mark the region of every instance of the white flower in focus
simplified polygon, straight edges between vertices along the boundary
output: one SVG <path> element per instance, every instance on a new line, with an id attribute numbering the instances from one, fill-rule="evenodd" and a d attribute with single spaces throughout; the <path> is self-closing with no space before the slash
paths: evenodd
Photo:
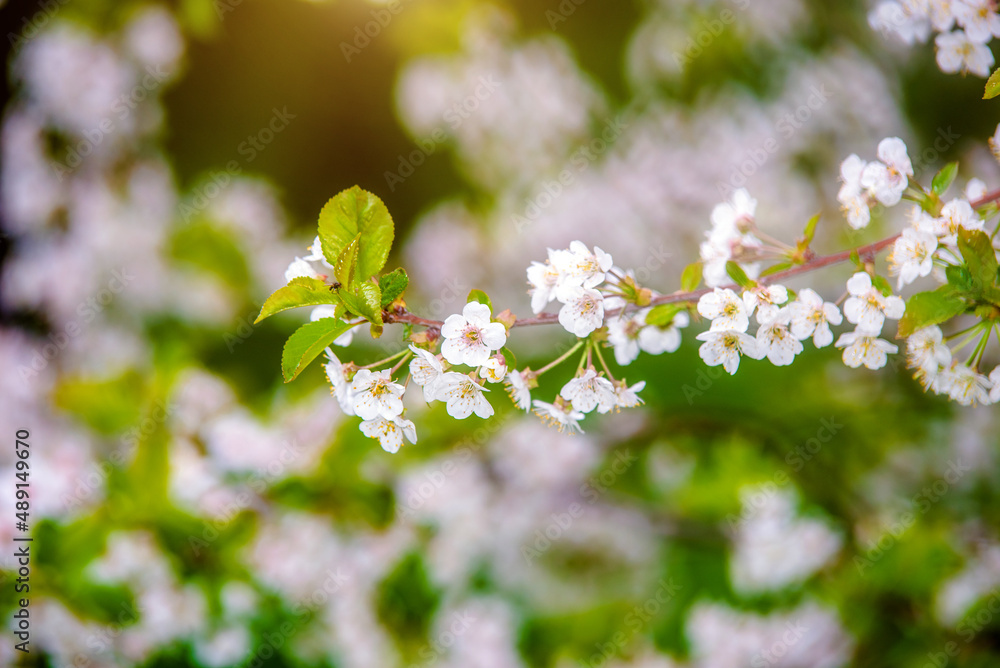
<path id="1" fill-rule="evenodd" d="M 599 413 L 607 413 L 617 404 L 617 396 L 613 384 L 607 379 L 599 376 L 592 367 L 582 375 L 571 380 L 561 389 L 560 396 L 571 402 L 573 409 L 582 413 L 588 413 L 597 408 Z"/>
<path id="2" fill-rule="evenodd" d="M 321 305 L 316 307 L 310 312 L 310 321 L 316 321 L 323 318 L 332 318 L 336 317 L 336 307 L 332 305 Z M 355 328 L 352 328 L 342 334 L 331 343 L 339 347 L 346 347 L 352 344 Z"/>
<path id="3" fill-rule="evenodd" d="M 918 370 L 918 377 L 928 377 L 936 376 L 940 371 L 942 367 L 946 367 L 951 363 L 952 357 L 950 349 L 943 341 L 943 335 L 941 329 L 936 325 L 920 329 L 907 338 L 907 359 L 908 367 Z"/>
<path id="4" fill-rule="evenodd" d="M 594 288 L 605 280 L 607 271 L 613 266 L 612 256 L 595 246 L 592 253 L 581 241 L 573 241 L 570 245 L 568 250 L 557 250 L 552 252 L 550 256 L 552 265 L 560 274 L 560 287 L 578 286 L 585 288 Z"/>
<path id="5" fill-rule="evenodd" d="M 503 324 L 491 322 L 491 314 L 489 306 L 476 302 L 470 302 L 465 305 L 462 315 L 454 314 L 449 316 L 442 325 L 441 334 L 446 339 L 441 348 L 444 357 L 450 364 L 464 364 L 475 367 L 482 365 L 488 360 L 492 352 L 503 347 L 506 342 L 506 330 Z"/>
<path id="6" fill-rule="evenodd" d="M 945 204 L 942 208 L 940 217 L 936 221 L 935 231 L 943 245 L 956 246 L 959 229 L 974 230 L 979 230 L 983 229 L 984 222 L 972 207 L 970 203 L 964 199 L 956 198 Z"/>
<path id="7" fill-rule="evenodd" d="M 474 413 L 479 417 L 484 419 L 492 416 L 494 412 L 493 408 L 483 393 L 488 391 L 466 375 L 454 372 L 448 372 L 443 375 L 438 383 L 436 399 L 446 402 L 446 409 L 449 415 L 457 419 L 465 419 Z"/>
<path id="8" fill-rule="evenodd" d="M 833 343 L 833 334 L 829 325 L 840 325 L 843 319 L 839 309 L 834 303 L 824 301 L 813 289 L 805 288 L 798 293 L 797 299 L 788 306 L 791 334 L 801 341 L 812 336 L 814 345 L 818 348 L 823 348 Z"/>
<path id="9" fill-rule="evenodd" d="M 578 337 L 585 337 L 603 325 L 604 307 L 602 295 L 595 290 L 576 286 L 561 290 L 559 298 L 563 305 L 559 312 L 559 322 L 568 331 Z"/>
<path id="10" fill-rule="evenodd" d="M 851 296 L 846 301 L 844 305 L 844 316 L 859 328 L 876 335 L 881 331 L 886 318 L 899 319 L 904 313 L 905 305 L 902 299 L 893 295 L 886 297 L 872 284 L 871 276 L 865 272 L 856 272 L 847 283 L 847 288 Z"/>
<path id="11" fill-rule="evenodd" d="M 873 370 L 881 368 L 886 365 L 888 352 L 895 354 L 898 350 L 897 346 L 879 338 L 877 334 L 873 334 L 859 327 L 855 331 L 842 334 L 834 345 L 839 348 L 844 348 L 842 357 L 845 364 L 853 369 L 862 365 Z"/>
<path id="12" fill-rule="evenodd" d="M 325 371 L 333 389 L 333 393 L 344 413 L 349 416 L 355 416 L 354 405 L 354 394 L 346 379 L 343 369 L 343 365 L 330 348 L 326 348 L 326 353 L 329 361 L 325 366 Z"/>
<path id="13" fill-rule="evenodd" d="M 997 13 L 995 1 L 991 0 L 959 0 L 954 3 L 953 12 L 958 25 L 963 28 L 967 36 L 971 41 L 986 44 L 994 37 L 1000 37 L 1000 17 Z"/>
<path id="14" fill-rule="evenodd" d="M 562 406 L 545 402 L 538 400 L 533 400 L 534 413 L 539 416 L 542 420 L 551 426 L 557 426 L 560 432 L 568 431 L 570 433 L 584 433 L 582 429 L 579 425 L 579 421 L 585 417 L 584 414 L 574 410 L 572 406 L 566 405 Z"/>
<path id="15" fill-rule="evenodd" d="M 707 365 L 712 366 L 722 365 L 725 370 L 732 375 L 737 371 L 741 355 L 745 355 L 754 359 L 761 359 L 761 355 L 755 338 L 741 331 L 731 330 L 723 330 L 721 331 L 708 331 L 700 334 L 695 338 L 704 342 L 699 350 L 699 355 Z"/>
<path id="16" fill-rule="evenodd" d="M 779 306 L 785 304 L 788 300 L 788 293 L 786 287 L 780 285 L 760 286 L 743 292 L 743 301 L 746 307 L 748 317 L 757 309 L 757 323 L 762 324 L 775 318 L 779 310 Z"/>
<path id="17" fill-rule="evenodd" d="M 700 298 L 697 307 L 698 311 L 702 316 L 712 320 L 711 331 L 729 331 L 746 332 L 749 326 L 749 320 L 745 304 L 736 293 L 729 289 L 715 288 L 713 292 L 707 293 Z"/>
<path id="18" fill-rule="evenodd" d="M 363 421 L 359 426 L 360 431 L 370 438 L 377 438 L 382 448 L 387 452 L 395 454 L 403 444 L 404 435 L 411 443 L 416 443 L 416 433 L 414 423 L 399 416 L 387 419 L 381 415 L 374 419 Z"/>
<path id="19" fill-rule="evenodd" d="M 615 384 L 616 402 L 616 408 L 629 408 L 643 405 L 644 402 L 639 398 L 637 393 L 644 389 L 646 384 L 644 380 L 629 387 L 624 379 Z"/>
<path id="20" fill-rule="evenodd" d="M 898 276 L 897 289 L 901 289 L 919 277 L 924 277 L 930 274 L 933 268 L 933 255 L 937 248 L 937 237 L 928 232 L 923 232 L 911 227 L 904 229 L 902 234 L 895 242 L 891 253 L 888 258 L 890 274 Z"/>
<path id="21" fill-rule="evenodd" d="M 392 382 L 389 370 L 373 371 L 369 369 L 360 369 L 354 377 L 351 387 L 353 395 L 353 407 L 355 414 L 365 420 L 373 420 L 380 415 L 390 419 L 401 414 L 403 410 L 403 405 L 401 400 L 404 390 L 403 386 Z"/>
<path id="22" fill-rule="evenodd" d="M 555 298 L 556 291 L 559 284 L 560 275 L 558 270 L 548 262 L 544 263 L 534 261 L 527 269 L 527 279 L 532 288 L 528 291 L 531 296 L 531 307 L 535 314 L 542 312 L 548 303 Z"/>
<path id="23" fill-rule="evenodd" d="M 526 411 L 530 410 L 531 404 L 530 389 L 521 372 L 514 370 L 508 373 L 505 383 L 505 388 L 512 401 L 518 409 Z"/>
<path id="24" fill-rule="evenodd" d="M 838 200 L 851 228 L 860 229 L 867 227 L 870 221 L 869 194 L 861 182 L 862 175 L 866 167 L 867 163 L 855 154 L 851 154 L 842 162 L 840 170 L 842 184 L 838 193 Z"/>
<path id="25" fill-rule="evenodd" d="M 973 41 L 962 30 L 939 34 L 935 40 L 937 51 L 936 59 L 940 69 L 946 73 L 971 73 L 984 78 L 988 77 L 994 62 L 994 57 L 988 45 Z"/>
<path id="26" fill-rule="evenodd" d="M 654 325 L 647 325 L 639 332 L 638 343 L 641 350 L 649 354 L 656 355 L 675 352 L 680 347 L 681 341 L 681 334 L 679 330 L 688 326 L 690 319 L 688 313 L 682 311 L 675 314 L 669 326 L 661 327 Z"/>
<path id="27" fill-rule="evenodd" d="M 759 354 L 763 355 L 776 366 L 783 366 L 790 365 L 794 360 L 795 356 L 803 352 L 803 347 L 799 340 L 792 334 L 788 326 L 790 314 L 786 309 L 781 309 L 773 319 L 761 325 L 757 332 L 756 337 Z"/>
<path id="28" fill-rule="evenodd" d="M 944 385 L 950 398 L 962 405 L 967 406 L 979 404 L 989 404 L 991 391 L 993 384 L 990 379 L 961 363 L 954 362 L 951 368 L 943 372 L 944 380 Z"/>
<path id="29" fill-rule="evenodd" d="M 412 379 L 417 385 L 422 387 L 425 400 L 428 404 L 435 400 L 437 391 L 437 384 L 444 373 L 443 365 L 436 355 L 410 344 L 409 348 L 415 355 L 408 366 Z"/>
<path id="30" fill-rule="evenodd" d="M 296 257 L 287 269 L 284 275 L 286 283 L 290 282 L 295 278 L 303 277 L 314 278 L 320 278 L 321 276 L 313 267 L 309 262 L 302 258 Z"/>
<path id="31" fill-rule="evenodd" d="M 913 176 L 912 165 L 907 153 L 907 149 L 904 142 L 895 136 L 881 140 L 877 148 L 877 152 L 880 162 L 872 162 L 865 166 L 861 176 L 861 185 L 874 195 L 877 200 L 887 206 L 893 206 L 899 202 L 908 184 L 908 177 Z"/>
<path id="32" fill-rule="evenodd" d="M 479 376 L 485 379 L 489 382 L 496 383 L 503 381 L 507 373 L 507 368 L 505 363 L 498 356 L 494 355 L 487 360 L 484 364 L 480 366 L 479 372 Z"/>
<path id="33" fill-rule="evenodd" d="M 917 42 L 925 42 L 930 33 L 930 26 L 926 11 L 915 6 L 920 0 L 906 0 L 902 2 L 888 1 L 879 3 L 867 18 L 871 28 L 880 32 L 884 35 L 893 33 L 906 44 L 911 45 Z"/>

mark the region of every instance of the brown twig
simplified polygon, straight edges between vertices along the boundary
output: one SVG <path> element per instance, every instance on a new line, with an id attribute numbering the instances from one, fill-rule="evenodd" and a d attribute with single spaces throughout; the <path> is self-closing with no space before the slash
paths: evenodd
<path id="1" fill-rule="evenodd" d="M 849 260 L 855 251 L 862 258 L 873 256 L 896 241 L 901 235 L 897 234 L 885 239 L 854 249 L 850 249 L 824 256 L 816 256 L 801 264 L 780 272 L 775 273 L 758 280 L 763 284 L 769 284 L 785 280 L 795 276 Z M 713 288 L 703 288 L 698 290 L 661 295 L 651 300 L 650 305 L 656 305 L 694 301 L 713 290 Z M 422 318 L 403 310 L 397 312 L 384 314 L 384 322 L 389 323 L 395 322 L 415 324 L 439 329 L 444 322 Z M 552 324 L 558 322 L 558 313 L 542 313 L 534 317 L 517 319 L 511 327 L 522 327 Z M 970 203 L 973 208 L 978 208 L 986 204 L 1000 200 L 1000 187 Z M 606 312 L 607 317 L 617 315 L 622 309 L 616 309 Z M 730 289 L 740 289 L 732 284 L 722 287 Z"/>

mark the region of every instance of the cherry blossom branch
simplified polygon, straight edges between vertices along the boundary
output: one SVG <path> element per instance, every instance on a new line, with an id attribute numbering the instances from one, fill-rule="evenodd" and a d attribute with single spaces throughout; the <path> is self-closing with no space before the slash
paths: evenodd
<path id="1" fill-rule="evenodd" d="M 761 284 L 770 284 L 832 265 L 848 261 L 855 252 L 861 258 L 872 258 L 879 252 L 894 243 L 902 234 L 898 234 L 864 246 L 824 256 L 816 256 L 801 264 L 759 279 Z M 402 309 L 384 314 L 384 323 L 406 323 L 426 326 L 430 328 L 439 329 L 443 325 L 442 321 L 425 319 Z M 702 288 L 694 291 L 673 293 L 656 297 L 651 300 L 650 305 L 657 305 L 695 301 L 715 288 Z M 521 327 L 554 324 L 558 322 L 558 313 L 542 313 L 536 316 L 516 320 L 510 327 Z M 982 197 L 970 203 L 974 209 L 1000 200 L 1000 188 L 987 193 Z M 606 316 L 618 315 L 623 309 L 614 309 L 606 312 Z M 734 284 L 721 287 L 737 290 L 741 289 Z"/>

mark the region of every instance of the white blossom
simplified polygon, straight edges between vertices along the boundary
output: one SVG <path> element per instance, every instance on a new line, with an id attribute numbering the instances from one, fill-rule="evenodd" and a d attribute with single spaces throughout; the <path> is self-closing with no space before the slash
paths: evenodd
<path id="1" fill-rule="evenodd" d="M 310 312 L 310 321 L 316 321 L 323 318 L 332 318 L 336 317 L 336 307 L 332 305 L 321 305 L 316 307 Z M 352 327 L 334 340 L 331 344 L 340 347 L 347 347 L 352 343 L 354 335 L 355 329 Z"/>
<path id="2" fill-rule="evenodd" d="M 773 319 L 761 325 L 756 334 L 756 340 L 758 348 L 758 354 L 764 356 L 776 366 L 783 366 L 790 365 L 794 360 L 795 356 L 803 352 L 803 347 L 799 340 L 792 334 L 788 326 L 790 315 L 787 309 L 781 309 Z"/>
<path id="3" fill-rule="evenodd" d="M 884 34 L 893 33 L 907 44 L 911 45 L 916 42 L 924 42 L 928 38 L 931 28 L 926 10 L 919 7 L 920 0 L 903 0 L 902 2 L 888 1 L 880 2 L 868 16 L 869 25 Z"/>
<path id="4" fill-rule="evenodd" d="M 901 139 L 893 137 L 881 140 L 876 151 L 880 161 L 868 163 L 864 168 L 860 180 L 861 185 L 874 195 L 877 200 L 887 206 L 893 206 L 899 202 L 908 184 L 908 178 L 914 174 L 905 144 Z"/>
<path id="5" fill-rule="evenodd" d="M 545 422 L 553 426 L 557 426 L 560 432 L 568 431 L 570 433 L 583 433 L 582 429 L 579 425 L 579 421 L 585 417 L 584 414 L 573 409 L 571 405 L 566 405 L 562 406 L 535 399 L 532 403 L 534 408 L 534 412 Z"/>
<path id="6" fill-rule="evenodd" d="M 506 330 L 503 324 L 491 322 L 491 312 L 489 306 L 476 302 L 469 302 L 465 306 L 461 315 L 457 314 L 451 315 L 445 320 L 441 328 L 441 335 L 446 339 L 441 348 L 444 357 L 450 364 L 464 364 L 477 367 L 485 363 L 493 351 L 498 350 L 506 344 Z"/>
<path id="7" fill-rule="evenodd" d="M 438 357 L 430 352 L 416 347 L 410 343 L 409 349 L 415 354 L 409 365 L 409 371 L 414 382 L 422 388 L 425 400 L 428 404 L 435 400 L 437 392 L 437 384 L 444 373 L 443 365 Z"/>
<path id="8" fill-rule="evenodd" d="M 343 369 L 343 365 L 330 348 L 326 348 L 326 353 L 329 361 L 325 366 L 326 374 L 332 386 L 334 395 L 340 405 L 342 410 L 347 416 L 355 416 L 354 405 L 354 394 L 351 386 L 347 381 Z"/>
<path id="9" fill-rule="evenodd" d="M 681 345 L 681 334 L 679 330 L 688 326 L 690 319 L 689 315 L 683 311 L 675 314 L 669 325 L 665 327 L 661 327 L 654 325 L 646 325 L 639 333 L 638 340 L 639 348 L 648 354 L 657 355 L 675 352 Z"/>
<path id="10" fill-rule="evenodd" d="M 943 367 L 947 367 L 951 363 L 952 357 L 950 349 L 943 341 L 943 335 L 941 329 L 936 325 L 923 328 L 912 334 L 907 338 L 907 364 L 918 371 L 918 377 L 931 379 L 937 375 Z"/>
<path id="11" fill-rule="evenodd" d="M 388 419 L 380 415 L 373 419 L 363 421 L 359 426 L 360 431 L 368 437 L 378 439 L 382 448 L 389 453 L 396 453 L 403 444 L 404 435 L 411 443 L 416 443 L 416 432 L 414 423 L 399 416 Z"/>
<path id="12" fill-rule="evenodd" d="M 955 73 L 960 71 L 964 73 L 971 73 L 984 78 L 988 77 L 994 64 L 994 57 L 989 47 L 985 44 L 977 42 L 969 38 L 965 32 L 959 30 L 952 32 L 939 34 L 935 39 L 937 50 L 936 58 L 939 68 L 946 73 Z"/>
<path id="13" fill-rule="evenodd" d="M 744 188 L 735 191 L 731 200 L 717 205 L 711 213 L 712 229 L 706 234 L 707 240 L 700 245 L 700 253 L 703 264 L 703 276 L 706 284 L 713 287 L 721 285 L 728 280 L 726 265 L 729 260 L 737 261 L 749 276 L 756 276 L 759 270 L 758 263 L 744 263 L 744 259 L 762 246 L 762 242 L 752 234 L 756 202 Z"/>
<path id="14" fill-rule="evenodd" d="M 589 413 L 596 408 L 599 413 L 607 413 L 617 404 L 617 396 L 613 384 L 607 379 L 598 375 L 592 367 L 586 371 L 583 375 L 572 379 L 562 388 L 560 395 L 572 404 L 573 409 L 582 413 Z"/>
<path id="15" fill-rule="evenodd" d="M 629 408 L 638 406 L 644 403 L 642 399 L 638 397 L 638 392 L 644 389 L 646 384 L 644 380 L 629 387 L 624 379 L 614 385 L 616 396 L 616 408 Z"/>
<path id="16" fill-rule="evenodd" d="M 995 403 L 1000 402 L 1000 366 L 996 366 L 989 375 L 988 379 L 992 385 L 989 395 L 989 399 L 991 403 Z"/>
<path id="17" fill-rule="evenodd" d="M 952 363 L 951 368 L 941 372 L 941 389 L 947 393 L 951 399 L 965 406 L 980 404 L 989 404 L 991 391 L 993 384 L 990 379 L 967 366 L 956 361 Z"/>
<path id="18" fill-rule="evenodd" d="M 812 337 L 814 345 L 818 348 L 825 347 L 833 343 L 833 334 L 829 325 L 840 325 L 843 319 L 839 309 L 834 303 L 824 301 L 813 289 L 805 288 L 798 293 L 797 299 L 788 306 L 791 332 L 797 339 L 802 340 Z"/>
<path id="19" fill-rule="evenodd" d="M 607 324 L 608 330 L 608 342 L 613 348 L 616 361 L 619 365 L 624 366 L 629 364 L 637 358 L 640 352 L 639 336 L 645 324 L 645 310 L 630 316 L 620 315 L 609 320 Z"/>
<path id="20" fill-rule="evenodd" d="M 745 355 L 754 359 L 761 359 L 761 355 L 755 338 L 741 331 L 733 330 L 713 330 L 699 334 L 696 339 L 704 341 L 698 353 L 708 366 L 717 366 L 721 364 L 726 371 L 732 375 L 737 371 L 741 355 Z"/>
<path id="21" fill-rule="evenodd" d="M 489 382 L 496 383 L 503 381 L 507 373 L 507 368 L 505 363 L 499 356 L 495 355 L 487 360 L 479 369 L 479 376 L 485 379 Z"/>
<path id="22" fill-rule="evenodd" d="M 360 369 L 354 377 L 351 387 L 353 395 L 353 407 L 355 414 L 365 420 L 372 420 L 380 415 L 390 419 L 401 414 L 403 410 L 403 405 L 401 400 L 404 390 L 403 386 L 393 382 L 389 370 L 375 371 L 368 369 Z"/>
<path id="23" fill-rule="evenodd" d="M 464 374 L 453 372 L 447 372 L 440 379 L 437 386 L 436 399 L 446 402 L 446 409 L 449 415 L 457 419 L 465 419 L 474 413 L 479 417 L 484 419 L 493 415 L 494 409 L 484 395 L 487 390 Z"/>
<path id="24" fill-rule="evenodd" d="M 607 271 L 611 269 L 613 262 L 611 256 L 596 246 L 592 252 L 581 241 L 573 241 L 570 245 L 568 250 L 558 250 L 551 252 L 550 257 L 551 264 L 559 273 L 559 281 L 560 287 L 578 286 L 585 288 L 593 288 L 605 281 Z"/>
<path id="25" fill-rule="evenodd" d="M 871 276 L 865 272 L 856 272 L 847 283 L 847 288 L 851 296 L 846 301 L 844 305 L 844 315 L 849 322 L 870 333 L 877 334 L 881 331 L 886 318 L 899 319 L 903 314 L 905 307 L 903 300 L 896 296 L 884 296 L 872 283 Z"/>
<path id="26" fill-rule="evenodd" d="M 301 259 L 312 262 L 322 262 L 327 268 L 332 268 L 332 266 L 327 260 L 323 252 L 320 237 L 316 236 L 312 244 L 306 249 L 310 251 L 310 254 Z"/>
<path id="27" fill-rule="evenodd" d="M 512 401 L 518 409 L 526 411 L 530 409 L 531 405 L 530 389 L 527 384 L 522 373 L 513 369 L 507 375 L 505 382 L 505 388 Z"/>
<path id="28" fill-rule="evenodd" d="M 924 277 L 930 274 L 933 268 L 933 256 L 938 244 L 937 237 L 930 233 L 921 231 L 912 227 L 903 230 L 902 235 L 894 242 L 893 249 L 888 258 L 890 269 L 890 274 L 898 276 L 897 289 L 901 289 L 919 277 Z"/>
<path id="29" fill-rule="evenodd" d="M 971 41 L 986 44 L 994 37 L 1000 37 L 1000 17 L 997 13 L 995 1 L 991 0 L 959 0 L 954 4 L 953 11 L 957 24 L 964 29 L 966 35 Z"/>
<path id="30" fill-rule="evenodd" d="M 984 223 L 968 201 L 957 197 L 945 204 L 942 208 L 940 217 L 936 219 L 935 232 L 938 236 L 941 244 L 956 247 L 959 229 L 974 230 L 982 230 Z"/>
<path id="31" fill-rule="evenodd" d="M 284 275 L 286 283 L 291 281 L 296 278 L 302 277 L 315 278 L 320 278 L 321 276 L 313 267 L 309 262 L 302 258 L 296 257 L 288 267 Z"/>
<path id="32" fill-rule="evenodd" d="M 531 296 L 531 307 L 535 314 L 542 312 L 550 301 L 555 298 L 560 276 L 559 272 L 550 262 L 542 263 L 533 261 L 527 270 L 527 279 L 531 288 L 528 292 Z"/>
<path id="33" fill-rule="evenodd" d="M 596 290 L 575 286 L 560 291 L 559 299 L 564 303 L 558 314 L 560 324 L 568 331 L 578 337 L 585 337 L 603 325 L 604 307 L 602 295 Z"/>
<path id="34" fill-rule="evenodd" d="M 711 331 L 729 331 L 746 332 L 749 326 L 749 319 L 745 304 L 736 293 L 729 289 L 715 288 L 713 292 L 707 293 L 700 298 L 697 307 L 698 311 L 702 316 L 712 320 Z"/>
<path id="35" fill-rule="evenodd" d="M 788 293 L 786 287 L 779 285 L 760 286 L 744 291 L 743 296 L 743 301 L 746 307 L 748 317 L 757 310 L 757 322 L 761 324 L 771 321 L 776 315 L 780 306 L 788 302 Z"/>
<path id="36" fill-rule="evenodd" d="M 852 368 L 856 368 L 862 365 L 873 370 L 881 368 L 886 365 L 888 353 L 897 353 L 898 347 L 878 337 L 879 336 L 859 327 L 855 331 L 842 334 L 835 343 L 836 347 L 843 348 L 843 360 L 846 365 Z"/>
<path id="37" fill-rule="evenodd" d="M 851 154 L 842 163 L 840 169 L 842 184 L 838 193 L 838 200 L 851 228 L 860 229 L 867 227 L 870 221 L 869 192 L 860 182 L 867 163 L 855 154 Z"/>

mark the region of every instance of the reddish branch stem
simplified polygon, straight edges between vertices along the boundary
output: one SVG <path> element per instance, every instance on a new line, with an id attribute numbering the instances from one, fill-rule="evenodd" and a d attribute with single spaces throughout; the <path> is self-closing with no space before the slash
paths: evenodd
<path id="1" fill-rule="evenodd" d="M 850 249 L 828 255 L 815 257 L 804 263 L 759 279 L 761 284 L 768 284 L 784 280 L 795 276 L 849 260 L 855 250 L 860 258 L 870 258 L 885 248 L 893 244 L 901 235 L 897 234 L 888 238 L 854 249 Z M 406 311 L 391 313 L 385 313 L 385 323 L 406 323 L 426 326 L 432 328 L 440 328 L 443 322 L 420 317 Z M 656 297 L 651 301 L 650 305 L 658 305 L 698 300 L 704 294 L 711 292 L 714 288 L 703 288 L 698 290 L 687 292 L 677 292 Z M 512 326 L 520 327 L 552 324 L 558 322 L 558 313 L 542 313 L 534 317 L 517 319 Z M 996 189 L 970 203 L 974 209 L 1000 199 L 1000 189 Z M 615 309 L 605 313 L 609 316 L 617 315 L 622 309 Z M 723 286 L 730 289 L 740 289 L 735 285 Z"/>

